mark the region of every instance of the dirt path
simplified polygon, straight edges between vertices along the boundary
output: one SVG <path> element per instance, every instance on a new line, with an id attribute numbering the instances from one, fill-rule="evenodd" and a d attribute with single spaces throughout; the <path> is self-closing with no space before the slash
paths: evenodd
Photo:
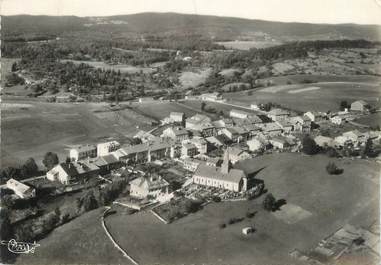
<path id="1" fill-rule="evenodd" d="M 123 255 L 125 257 L 133 263 L 133 264 L 138 265 L 140 264 L 128 254 L 115 240 L 114 238 L 109 231 L 105 223 L 105 219 L 106 215 L 109 211 L 112 208 L 110 207 L 106 207 L 106 209 L 103 213 L 101 219 L 102 226 L 107 236 L 111 241 L 116 249 L 120 251 Z"/>

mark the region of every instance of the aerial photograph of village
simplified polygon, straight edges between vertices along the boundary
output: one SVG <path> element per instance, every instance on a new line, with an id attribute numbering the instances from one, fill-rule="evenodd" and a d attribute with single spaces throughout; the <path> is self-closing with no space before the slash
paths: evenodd
<path id="1" fill-rule="evenodd" d="M 170 264 L 219 265 L 375 265 L 380 263 L 380 235 L 381 109 L 381 0 L 286 0 L 207 0 L 107 0 L 2 0 L 1 5 L 1 67 L 0 264 L 120 264 L 137 265 Z"/>

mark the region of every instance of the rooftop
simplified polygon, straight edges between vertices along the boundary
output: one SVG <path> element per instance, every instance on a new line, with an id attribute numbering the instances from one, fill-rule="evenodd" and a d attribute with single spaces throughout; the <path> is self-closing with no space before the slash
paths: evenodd
<path id="1" fill-rule="evenodd" d="M 241 179 L 246 177 L 244 171 L 237 169 L 230 169 L 228 173 L 226 174 L 225 174 L 221 172 L 221 168 L 212 166 L 209 166 L 204 164 L 200 164 L 196 171 L 194 175 L 214 179 L 221 180 L 229 182 L 240 183 Z"/>
<path id="2" fill-rule="evenodd" d="M 134 185 L 148 190 L 153 189 L 158 189 L 163 188 L 169 186 L 169 184 L 166 180 L 159 176 L 150 176 L 146 177 L 140 177 L 135 179 L 130 182 L 130 185 Z"/>

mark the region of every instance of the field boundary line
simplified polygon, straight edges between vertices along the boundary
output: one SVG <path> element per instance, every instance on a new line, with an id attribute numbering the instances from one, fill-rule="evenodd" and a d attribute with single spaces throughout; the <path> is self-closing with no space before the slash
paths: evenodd
<path id="1" fill-rule="evenodd" d="M 105 214 L 112 208 L 110 207 L 106 207 L 106 209 L 103 213 L 101 219 L 102 226 L 106 234 L 112 242 L 115 247 L 121 252 L 122 252 L 123 256 L 130 260 L 133 264 L 138 265 L 140 264 L 134 259 L 124 250 L 123 249 L 115 240 L 111 234 L 108 230 L 105 223 Z"/>

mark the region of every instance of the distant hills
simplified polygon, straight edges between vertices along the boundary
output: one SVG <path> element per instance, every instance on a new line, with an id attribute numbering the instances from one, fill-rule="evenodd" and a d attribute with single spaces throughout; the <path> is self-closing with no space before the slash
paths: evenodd
<path id="1" fill-rule="evenodd" d="M 139 13 L 139 14 L 98 17 L 54 16 L 34 16 L 28 15 L 2 16 L 2 22 L 3 36 L 6 40 L 16 36 L 29 36 L 46 34 L 56 36 L 64 36 L 79 32 L 85 32 L 98 35 L 111 34 L 116 37 L 174 35 L 198 35 L 216 40 L 273 40 L 282 41 L 328 39 L 363 39 L 380 41 L 381 25 L 333 24 L 289 23 L 226 17 L 169 13 Z"/>

